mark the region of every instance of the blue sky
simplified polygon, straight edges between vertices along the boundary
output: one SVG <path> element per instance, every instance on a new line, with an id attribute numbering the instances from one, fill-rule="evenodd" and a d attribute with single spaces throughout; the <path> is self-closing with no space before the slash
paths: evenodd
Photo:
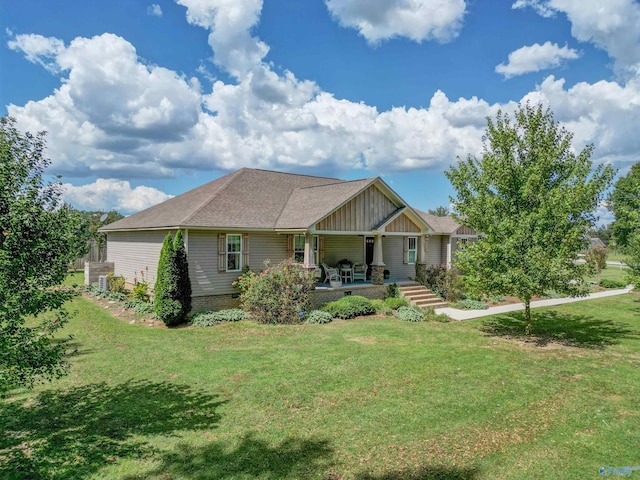
<path id="1" fill-rule="evenodd" d="M 515 0 L 504 2 L 421 0 L 182 0 L 172 1 L 0 0 L 0 98 L 4 113 L 14 116 L 23 131 L 47 130 L 51 172 L 61 174 L 66 185 L 65 199 L 78 208 L 132 213 L 244 166 L 353 179 L 380 175 L 410 204 L 423 210 L 449 204 L 450 186 L 443 173 L 458 157 L 480 154 L 486 119 L 500 109 L 511 113 L 520 101 L 543 102 L 574 135 L 575 149 L 594 143 L 594 163 L 611 163 L 623 173 L 640 158 L 640 3 L 636 0 Z"/>

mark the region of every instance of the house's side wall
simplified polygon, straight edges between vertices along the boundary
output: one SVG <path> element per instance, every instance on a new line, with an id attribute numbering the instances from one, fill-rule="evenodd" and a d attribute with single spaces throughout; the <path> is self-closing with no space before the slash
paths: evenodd
<path id="1" fill-rule="evenodd" d="M 329 265 L 334 265 L 340 260 L 345 258 L 355 263 L 364 263 L 364 238 L 356 235 L 334 235 L 324 235 L 324 257 L 323 262 Z"/>
<path id="2" fill-rule="evenodd" d="M 134 276 L 140 281 L 142 280 L 140 272 L 144 271 L 145 280 L 149 283 L 149 287 L 153 288 L 157 275 L 157 268 L 163 241 L 169 231 L 159 231 L 123 232 L 109 232 L 107 236 L 108 247 L 107 260 L 114 263 L 114 275 L 123 276 L 128 284 L 134 284 Z"/>
<path id="3" fill-rule="evenodd" d="M 400 279 L 415 278 L 415 264 L 404 264 L 404 236 L 387 236 L 382 239 L 383 253 L 383 260 L 385 264 L 385 269 L 390 271 L 390 279 Z"/>
<path id="4" fill-rule="evenodd" d="M 190 275 L 192 284 L 193 297 L 216 295 L 231 295 L 238 292 L 232 285 L 232 282 L 236 280 L 241 273 L 233 272 L 218 271 L 218 235 L 223 231 L 204 231 L 190 230 L 188 236 L 188 255 Z M 251 270 L 258 271 L 264 269 L 264 261 L 268 259 L 273 263 L 278 263 L 287 258 L 287 236 L 269 232 L 250 232 L 249 237 L 249 266 Z"/>

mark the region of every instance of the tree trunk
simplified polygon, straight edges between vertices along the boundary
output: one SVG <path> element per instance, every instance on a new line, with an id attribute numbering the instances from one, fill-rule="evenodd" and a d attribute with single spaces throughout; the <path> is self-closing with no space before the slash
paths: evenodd
<path id="1" fill-rule="evenodd" d="M 525 333 L 527 336 L 531 335 L 531 322 L 530 303 L 530 299 L 526 299 L 524 303 L 525 305 L 525 318 L 526 322 Z"/>

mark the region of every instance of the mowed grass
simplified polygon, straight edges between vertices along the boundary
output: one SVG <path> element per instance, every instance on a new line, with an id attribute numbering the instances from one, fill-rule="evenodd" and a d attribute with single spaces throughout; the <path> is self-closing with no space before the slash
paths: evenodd
<path id="1" fill-rule="evenodd" d="M 63 332 L 74 336 L 70 375 L 29 392 L 16 391 L 0 402 L 0 478 L 61 479 L 390 479 L 597 478 L 600 466 L 622 467 L 640 465 L 640 296 L 631 294 L 618 297 L 586 301 L 534 312 L 534 334 L 529 340 L 522 337 L 523 321 L 520 313 L 456 323 L 408 323 L 389 318 L 368 318 L 322 325 L 264 326 L 245 321 L 204 329 L 162 329 L 130 324 L 113 318 L 92 302 L 77 297 L 70 306 L 79 312 Z"/>

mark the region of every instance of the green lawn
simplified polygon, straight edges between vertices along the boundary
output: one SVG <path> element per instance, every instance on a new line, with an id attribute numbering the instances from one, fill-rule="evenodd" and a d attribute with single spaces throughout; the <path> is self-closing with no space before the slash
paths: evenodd
<path id="1" fill-rule="evenodd" d="M 522 340 L 523 320 L 520 313 L 457 323 L 408 323 L 385 317 L 318 325 L 262 326 L 247 321 L 204 329 L 163 329 L 131 324 L 110 317 L 101 307 L 79 297 L 71 305 L 79 313 L 63 331 L 74 336 L 71 375 L 30 392 L 17 391 L 0 401 L 0 479 L 90 479 L 389 479 L 598 478 L 599 466 L 640 466 L 640 406 L 640 296 L 631 294 L 619 297 L 586 301 L 534 312 L 534 336 L 527 342 Z"/>

